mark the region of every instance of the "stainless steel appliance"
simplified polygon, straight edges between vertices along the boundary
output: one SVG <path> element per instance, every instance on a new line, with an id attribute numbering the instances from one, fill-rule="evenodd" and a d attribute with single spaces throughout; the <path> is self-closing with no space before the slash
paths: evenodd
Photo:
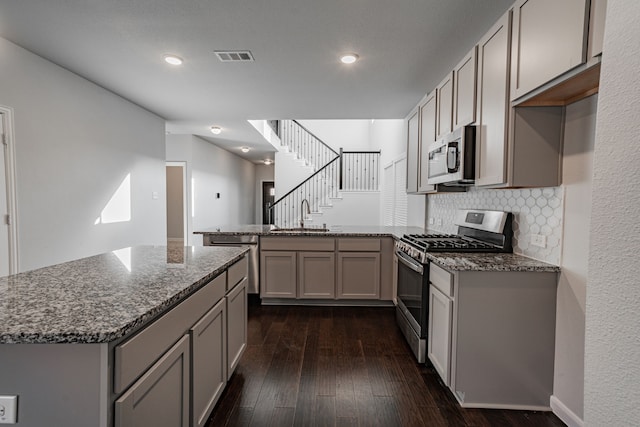
<path id="1" fill-rule="evenodd" d="M 428 146 L 429 165 L 428 170 L 428 184 L 460 185 L 473 185 L 475 178 L 475 153 L 476 127 L 471 125 L 458 128 L 444 138 L 433 143 Z"/>
<path id="2" fill-rule="evenodd" d="M 422 364 L 426 359 L 426 342 L 428 326 L 429 261 L 428 252 L 512 252 L 512 214 L 507 212 L 478 210 L 459 210 L 455 222 L 458 227 L 458 234 L 413 234 L 405 235 L 395 244 L 398 263 L 397 284 L 397 299 L 396 316 L 397 322 L 418 361 Z"/>
<path id="3" fill-rule="evenodd" d="M 248 285 L 247 290 L 249 294 L 259 294 L 259 240 L 257 235 L 226 235 L 204 234 L 203 244 L 206 246 L 222 246 L 243 247 L 247 247 L 250 249 L 248 255 Z"/>

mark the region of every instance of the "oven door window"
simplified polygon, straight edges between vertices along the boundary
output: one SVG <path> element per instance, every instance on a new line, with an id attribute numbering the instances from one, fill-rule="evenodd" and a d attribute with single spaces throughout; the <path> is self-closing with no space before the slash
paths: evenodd
<path id="1" fill-rule="evenodd" d="M 426 337 L 427 327 L 426 323 L 427 319 L 428 297 L 428 281 L 427 277 L 412 270 L 401 262 L 398 262 L 398 275 L 397 288 L 398 298 L 408 311 L 412 319 L 409 319 L 416 333 L 422 338 Z M 428 272 L 428 267 L 424 269 Z"/>

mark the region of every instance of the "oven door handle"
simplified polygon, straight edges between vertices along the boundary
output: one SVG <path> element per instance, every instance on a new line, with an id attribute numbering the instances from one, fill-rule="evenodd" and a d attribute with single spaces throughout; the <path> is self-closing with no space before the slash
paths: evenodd
<path id="1" fill-rule="evenodd" d="M 420 274 L 421 275 L 423 275 L 424 271 L 422 264 L 419 264 L 410 257 L 408 256 L 404 253 L 398 250 L 396 250 L 396 254 L 398 258 L 398 261 L 412 270 Z"/>

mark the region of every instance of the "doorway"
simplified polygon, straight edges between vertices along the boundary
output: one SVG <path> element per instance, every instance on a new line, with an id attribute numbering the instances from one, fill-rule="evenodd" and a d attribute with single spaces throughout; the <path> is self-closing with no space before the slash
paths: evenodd
<path id="1" fill-rule="evenodd" d="M 273 204 L 275 200 L 275 192 L 274 181 L 263 181 L 262 186 L 262 224 L 274 224 L 272 210 L 271 212 L 270 208 Z"/>
<path id="2" fill-rule="evenodd" d="M 167 214 L 167 244 L 183 246 L 188 244 L 187 233 L 187 205 L 186 198 L 187 194 L 186 187 L 186 162 L 166 162 L 166 192 Z"/>
<path id="3" fill-rule="evenodd" d="M 17 227 L 16 223 L 17 217 L 15 183 L 15 161 L 12 126 L 13 120 L 13 113 L 12 109 L 0 106 L 0 276 L 18 273 L 17 242 Z"/>

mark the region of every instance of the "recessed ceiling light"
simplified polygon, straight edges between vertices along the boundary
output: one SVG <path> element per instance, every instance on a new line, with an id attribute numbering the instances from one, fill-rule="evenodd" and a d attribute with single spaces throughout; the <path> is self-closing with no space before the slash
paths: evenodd
<path id="1" fill-rule="evenodd" d="M 166 62 L 172 65 L 180 65 L 183 63 L 183 59 L 175 55 L 172 55 L 168 54 L 164 56 L 165 63 Z"/>
<path id="2" fill-rule="evenodd" d="M 270 159 L 265 159 L 264 162 L 265 165 L 270 165 L 274 162 Z"/>
<path id="3" fill-rule="evenodd" d="M 341 62 L 345 63 L 346 64 L 351 64 L 356 62 L 359 58 L 359 56 L 357 54 L 353 53 L 346 53 L 348 54 L 343 54 L 340 58 Z"/>
<path id="4" fill-rule="evenodd" d="M 216 126 L 212 126 L 210 129 L 211 132 L 216 135 L 221 133 L 222 131 L 222 129 L 220 127 Z"/>
<path id="5" fill-rule="evenodd" d="M 241 147 L 241 151 L 244 153 L 246 153 L 250 151 L 250 149 L 251 148 L 245 146 Z"/>

